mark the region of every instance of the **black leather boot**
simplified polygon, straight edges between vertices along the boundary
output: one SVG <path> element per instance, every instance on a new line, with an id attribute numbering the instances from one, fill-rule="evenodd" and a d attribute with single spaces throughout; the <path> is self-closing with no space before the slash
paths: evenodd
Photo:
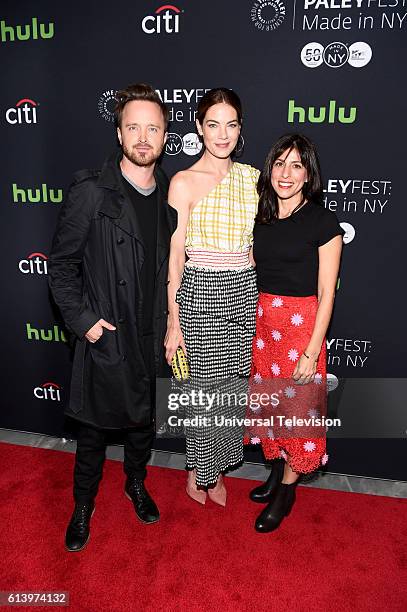
<path id="1" fill-rule="evenodd" d="M 125 489 L 125 494 L 133 503 L 136 514 L 140 521 L 147 524 L 157 522 L 160 516 L 159 511 L 155 503 L 144 486 L 144 482 L 142 479 L 134 478 L 127 478 Z"/>
<path id="2" fill-rule="evenodd" d="M 65 543 L 66 549 L 72 552 L 78 552 L 85 548 L 90 536 L 90 520 L 94 512 L 94 502 L 88 503 L 76 503 L 75 508 L 66 532 Z"/>
<path id="3" fill-rule="evenodd" d="M 286 484 L 280 483 L 271 502 L 265 507 L 256 520 L 255 525 L 255 530 L 264 533 L 271 532 L 279 527 L 285 516 L 289 515 L 294 504 L 295 500 L 295 491 L 297 484 L 297 482 L 290 484 Z"/>
<path id="4" fill-rule="evenodd" d="M 272 470 L 267 480 L 263 484 L 256 487 L 250 492 L 249 496 L 252 501 L 258 503 L 266 503 L 270 502 L 278 486 L 282 479 L 284 471 L 285 461 L 284 459 L 277 459 L 272 462 Z"/>

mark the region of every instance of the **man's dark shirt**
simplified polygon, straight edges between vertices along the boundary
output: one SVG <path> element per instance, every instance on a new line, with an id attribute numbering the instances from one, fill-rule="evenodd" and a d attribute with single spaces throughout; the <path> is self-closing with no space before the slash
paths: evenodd
<path id="1" fill-rule="evenodd" d="M 157 187 L 148 195 L 144 195 L 138 191 L 136 187 L 131 183 L 127 177 L 123 176 L 123 181 L 127 193 L 131 201 L 131 207 L 129 211 L 129 215 L 134 217 L 135 222 L 140 228 L 144 244 L 146 248 L 145 257 L 141 270 L 141 280 L 143 296 L 143 325 L 142 327 L 144 335 L 153 334 L 153 320 L 155 281 L 156 255 L 157 233 Z"/>

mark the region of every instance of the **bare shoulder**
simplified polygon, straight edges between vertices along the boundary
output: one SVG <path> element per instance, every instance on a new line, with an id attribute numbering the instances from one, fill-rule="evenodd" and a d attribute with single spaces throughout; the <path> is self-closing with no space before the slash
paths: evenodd
<path id="1" fill-rule="evenodd" d="M 190 206 L 196 198 L 196 193 L 200 186 L 202 179 L 205 174 L 195 163 L 194 165 L 187 169 L 177 172 L 172 178 L 170 183 L 169 198 L 170 202 L 173 201 L 182 205 L 186 203 Z"/>
<path id="2" fill-rule="evenodd" d="M 191 182 L 190 170 L 186 169 L 178 172 L 173 176 L 170 182 L 170 188 L 181 189 L 185 188 L 189 186 Z"/>
<path id="3" fill-rule="evenodd" d="M 183 170 L 176 173 L 172 179 L 170 183 L 174 182 L 175 185 L 180 185 L 184 187 L 188 185 L 192 186 L 198 181 L 209 174 L 209 173 L 202 168 L 200 163 L 198 162 L 188 168 Z"/>

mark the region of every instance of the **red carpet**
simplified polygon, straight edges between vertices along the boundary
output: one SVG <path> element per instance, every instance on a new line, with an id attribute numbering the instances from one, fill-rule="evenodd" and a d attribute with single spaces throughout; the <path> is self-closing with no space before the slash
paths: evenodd
<path id="1" fill-rule="evenodd" d="M 161 521 L 153 526 L 142 525 L 136 518 L 131 504 L 123 494 L 124 477 L 121 462 L 107 461 L 92 526 L 91 538 L 87 548 L 81 553 L 66 553 L 63 544 L 64 532 L 72 510 L 71 485 L 73 454 L 0 443 L 2 524 L 1 532 L 0 591 L 69 591 L 71 612 L 156 611 L 254 611 L 393 612 L 407 610 L 407 501 L 357 494 L 299 488 L 297 505 L 278 531 L 265 535 L 254 533 L 253 523 L 259 508 L 246 499 L 252 482 L 228 477 L 228 506 L 224 509 L 209 502 L 203 508 L 185 496 L 184 489 L 185 473 L 176 470 L 149 468 L 148 485 L 161 510 Z"/>

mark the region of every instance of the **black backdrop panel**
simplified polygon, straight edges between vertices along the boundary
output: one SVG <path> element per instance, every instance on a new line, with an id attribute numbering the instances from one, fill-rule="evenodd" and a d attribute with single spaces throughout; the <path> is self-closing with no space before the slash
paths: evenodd
<path id="1" fill-rule="evenodd" d="M 195 106 L 207 88 L 229 86 L 238 92 L 244 104 L 244 148 L 240 160 L 261 167 L 273 140 L 287 131 L 302 131 L 317 143 L 322 163 L 327 207 L 336 212 L 347 233 L 334 315 L 328 337 L 328 370 L 332 378 L 381 378 L 384 395 L 391 397 L 391 379 L 405 377 L 404 342 L 405 337 L 404 236 L 407 216 L 404 199 L 405 122 L 404 118 L 407 9 L 403 0 L 379 3 L 368 0 L 231 0 L 162 4 L 158 1 L 123 2 L 115 8 L 105 0 L 66 4 L 47 1 L 3 3 L 0 12 L 1 96 L 0 100 L 2 236 L 6 278 L 1 306 L 3 329 L 3 397 L 0 426 L 59 435 L 64 431 L 63 406 L 67 400 L 70 371 L 70 351 L 59 315 L 51 305 L 47 287 L 46 260 L 58 211 L 74 171 L 86 167 L 100 167 L 106 155 L 116 146 L 112 115 L 114 92 L 130 82 L 145 81 L 153 84 L 170 108 L 172 121 L 163 166 L 170 175 L 194 162 L 198 152 L 194 122 Z M 331 471 L 405 479 L 405 439 L 329 440 Z M 369 422 L 371 404 L 352 403 L 348 396 L 346 408 L 361 411 Z"/>

